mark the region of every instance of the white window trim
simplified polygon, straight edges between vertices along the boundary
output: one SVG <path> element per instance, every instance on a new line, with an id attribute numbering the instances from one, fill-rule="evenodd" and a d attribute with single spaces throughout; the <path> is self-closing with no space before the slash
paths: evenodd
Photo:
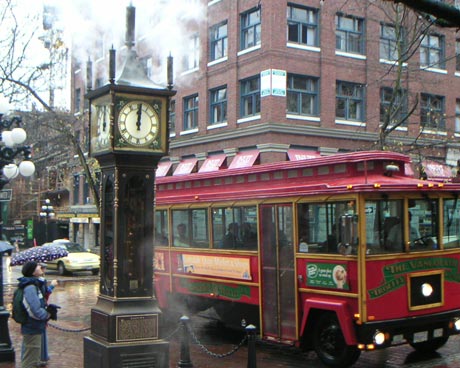
<path id="1" fill-rule="evenodd" d="M 223 0 L 212 0 L 208 2 L 208 6 L 214 5 L 215 4 Z"/>
<path id="2" fill-rule="evenodd" d="M 446 69 L 442 69 L 430 67 L 426 67 L 420 66 L 420 69 L 425 71 L 437 73 L 444 74 L 448 74 L 448 73 Z"/>
<path id="3" fill-rule="evenodd" d="M 179 133 L 182 137 L 182 135 L 186 135 L 198 132 L 198 128 L 192 128 L 194 129 L 190 129 L 185 131 L 182 131 Z"/>
<path id="4" fill-rule="evenodd" d="M 289 119 L 299 120 L 310 121 L 319 122 L 321 121 L 320 117 L 310 116 L 304 115 L 290 114 L 286 114 L 286 118 Z"/>
<path id="5" fill-rule="evenodd" d="M 353 126 L 366 127 L 367 125 L 367 123 L 365 122 L 354 121 L 346 120 L 336 119 L 335 122 L 335 124 L 342 125 L 348 125 Z"/>
<path id="6" fill-rule="evenodd" d="M 456 71 L 454 74 L 455 75 L 453 76 L 460 77 L 460 71 Z"/>
<path id="7" fill-rule="evenodd" d="M 319 47 L 311 46 L 300 44 L 289 42 L 288 42 L 286 46 L 289 48 L 294 48 L 308 51 L 317 52 L 321 52 L 321 48 Z"/>
<path id="8" fill-rule="evenodd" d="M 224 62 L 228 60 L 228 56 L 225 56 L 225 57 L 212 61 L 207 64 L 208 67 Z"/>
<path id="9" fill-rule="evenodd" d="M 447 136 L 447 132 L 445 131 L 440 131 L 428 130 L 422 129 L 421 132 L 423 134 L 430 134 L 434 135 Z"/>
<path id="10" fill-rule="evenodd" d="M 210 130 L 224 127 L 228 126 L 228 122 L 223 122 L 221 123 L 208 125 L 207 128 L 207 130 Z"/>
<path id="11" fill-rule="evenodd" d="M 380 63 L 387 64 L 395 66 L 397 66 L 398 62 L 399 61 L 393 60 L 384 59 L 380 58 L 379 61 Z M 402 65 L 402 67 L 406 67 L 408 66 L 407 62 L 403 62 Z"/>
<path id="12" fill-rule="evenodd" d="M 253 46 L 240 51 L 237 54 L 237 56 L 239 56 L 252 52 L 261 48 L 261 44 L 258 45 L 254 46 Z"/>
<path id="13" fill-rule="evenodd" d="M 175 137 L 176 135 L 176 133 L 175 132 L 171 132 L 169 135 L 169 137 Z"/>
<path id="14" fill-rule="evenodd" d="M 184 76 L 185 76 L 193 73 L 199 71 L 199 68 L 198 67 L 184 71 L 179 75 Z"/>
<path id="15" fill-rule="evenodd" d="M 408 131 L 408 127 L 403 126 L 399 126 L 395 128 L 395 130 L 404 131 Z M 388 124 L 388 128 L 392 128 L 394 126 L 390 124 L 389 126 Z M 380 127 L 382 126 L 383 122 L 380 122 Z"/>
<path id="16" fill-rule="evenodd" d="M 366 55 L 357 54 L 340 51 L 336 50 L 335 52 L 336 56 L 340 56 L 357 59 L 364 60 L 368 59 L 367 58 Z"/>
<path id="17" fill-rule="evenodd" d="M 260 114 L 256 114 L 258 115 L 255 115 L 239 119 L 237 121 L 238 124 L 243 123 L 249 122 L 252 121 L 261 119 L 261 115 Z"/>

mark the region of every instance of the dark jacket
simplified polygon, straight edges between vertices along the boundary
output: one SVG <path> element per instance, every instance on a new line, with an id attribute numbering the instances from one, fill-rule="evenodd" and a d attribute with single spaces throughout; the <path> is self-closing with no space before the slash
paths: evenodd
<path id="1" fill-rule="evenodd" d="M 22 277 L 18 279 L 19 283 L 19 287 L 24 287 L 24 294 L 23 303 L 27 310 L 29 315 L 27 322 L 21 325 L 21 333 L 27 335 L 41 334 L 46 329 L 46 323 L 50 316 L 50 314 L 45 310 L 46 302 L 42 291 L 43 289 L 43 282 L 34 277 Z"/>

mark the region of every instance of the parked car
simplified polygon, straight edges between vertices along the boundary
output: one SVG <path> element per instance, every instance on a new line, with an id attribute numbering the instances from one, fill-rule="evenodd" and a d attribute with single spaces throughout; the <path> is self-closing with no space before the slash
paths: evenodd
<path id="1" fill-rule="evenodd" d="M 83 271 L 91 271 L 93 275 L 97 275 L 99 273 L 100 265 L 100 256 L 92 253 L 88 250 L 85 250 L 80 244 L 72 242 L 66 239 L 58 239 L 51 242 L 43 244 L 44 247 L 49 246 L 58 246 L 64 248 L 69 252 L 68 256 L 56 259 L 56 260 L 46 262 L 49 270 L 58 270 L 60 275 L 64 275 L 68 273 Z"/>

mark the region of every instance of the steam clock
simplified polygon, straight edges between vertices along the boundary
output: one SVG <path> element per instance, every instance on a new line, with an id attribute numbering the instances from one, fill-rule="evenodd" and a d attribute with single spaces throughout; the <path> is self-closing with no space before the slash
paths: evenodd
<path id="1" fill-rule="evenodd" d="M 176 93 L 170 88 L 157 86 L 146 77 L 128 40 L 129 53 L 121 75 L 115 82 L 115 52 L 111 50 L 109 84 L 87 93 L 90 106 L 90 156 L 98 159 L 101 168 L 100 205 L 101 214 L 100 241 L 101 264 L 99 294 L 96 306 L 91 311 L 91 335 L 84 340 L 84 368 L 95 367 L 167 367 L 169 363 L 169 344 L 159 338 L 159 326 L 161 313 L 157 305 L 153 289 L 153 234 L 155 169 L 161 157 L 168 153 L 168 113 L 169 99 Z M 128 31 L 133 23 L 133 9 L 128 8 Z M 171 81 L 168 67 L 168 83 Z"/>

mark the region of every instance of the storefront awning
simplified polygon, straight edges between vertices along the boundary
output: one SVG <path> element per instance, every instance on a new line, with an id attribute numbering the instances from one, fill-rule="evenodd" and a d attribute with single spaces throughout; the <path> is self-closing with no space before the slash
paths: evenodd
<path id="1" fill-rule="evenodd" d="M 443 164 L 432 161 L 427 160 L 422 162 L 423 167 L 428 179 L 430 180 L 441 179 L 451 179 L 453 175 L 452 173 L 452 169 L 448 166 Z"/>
<path id="2" fill-rule="evenodd" d="M 320 153 L 316 151 L 312 151 L 297 149 L 289 149 L 287 153 L 290 161 L 296 161 L 321 157 Z"/>
<path id="3" fill-rule="evenodd" d="M 166 162 L 160 162 L 157 167 L 156 172 L 156 177 L 162 177 L 167 176 L 169 171 L 172 166 L 172 162 L 168 161 L 164 161 Z"/>
<path id="4" fill-rule="evenodd" d="M 238 153 L 233 159 L 228 169 L 232 169 L 250 167 L 254 164 L 257 159 L 259 155 L 259 151 L 257 150 L 253 150 L 249 151 L 243 151 Z"/>
<path id="5" fill-rule="evenodd" d="M 217 155 L 214 155 L 210 156 L 205 160 L 203 164 L 199 170 L 200 173 L 207 172 L 218 171 L 224 162 L 226 158 L 226 154 L 221 154 Z"/>
<path id="6" fill-rule="evenodd" d="M 194 169 L 197 163 L 198 159 L 196 158 L 191 158 L 189 159 L 185 159 L 180 162 L 176 168 L 173 174 L 173 176 L 190 174 Z"/>

